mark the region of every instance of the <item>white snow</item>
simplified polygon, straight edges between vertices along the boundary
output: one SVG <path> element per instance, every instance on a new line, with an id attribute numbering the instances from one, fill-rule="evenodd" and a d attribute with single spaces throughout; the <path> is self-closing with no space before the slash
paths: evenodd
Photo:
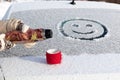
<path id="1" fill-rule="evenodd" d="M 71 80 L 88 80 L 86 79 L 93 80 L 114 80 L 117 76 L 120 80 L 119 74 L 120 76 L 120 62 L 119 64 L 120 58 L 120 54 L 110 54 L 92 55 L 85 54 L 83 55 L 75 56 L 71 56 L 63 55 L 62 58 L 62 63 L 60 64 L 54 65 L 50 65 L 46 63 L 46 61 L 45 56 L 36 56 L 21 57 L 3 58 L 0 59 L 2 68 L 3 69 L 6 80 L 42 80 L 54 80 L 52 79 L 59 80 L 66 80 L 64 79 Z"/>
<path id="2" fill-rule="evenodd" d="M 46 51 L 48 52 L 46 53 L 52 54 L 54 54 L 60 51 L 56 49 L 50 49 Z"/>
<path id="3" fill-rule="evenodd" d="M 99 21 L 104 22 L 104 24 L 106 24 L 110 27 L 114 34 L 110 34 L 112 35 L 105 41 L 106 40 L 102 41 L 95 42 L 95 44 L 92 42 L 87 43 L 87 41 L 85 42 L 81 41 L 80 46 L 76 47 L 81 49 L 79 50 L 75 51 L 76 45 L 79 42 L 74 40 L 73 42 L 64 39 L 60 39 L 62 38 L 57 36 L 60 34 L 54 34 L 55 37 L 56 35 L 56 39 L 54 38 L 50 40 L 41 42 L 40 45 L 32 49 L 27 49 L 28 51 L 32 50 L 31 52 L 32 54 L 36 53 L 37 49 L 38 51 L 39 49 L 39 55 L 45 53 L 40 52 L 46 50 L 46 47 L 53 48 L 57 46 L 53 45 L 59 42 L 57 47 L 62 48 L 59 50 L 63 49 L 67 49 L 64 51 L 69 52 L 68 57 L 67 55 L 63 55 L 62 63 L 58 65 L 48 65 L 46 62 L 45 56 L 38 56 L 18 57 L 4 58 L 0 58 L 0 65 L 2 68 L 5 78 L 5 80 L 120 80 L 120 54 L 114 53 L 109 53 L 110 52 L 114 52 L 114 50 L 119 52 L 119 47 L 114 46 L 119 44 L 119 33 L 119 28 L 117 27 L 119 22 L 119 17 L 111 14 L 117 14 L 117 16 L 120 14 L 112 12 L 111 12 L 110 16 L 105 14 L 106 9 L 116 10 L 120 11 L 120 5 L 116 4 L 112 4 L 103 2 L 96 3 L 98 2 L 91 2 L 87 1 L 83 2 L 81 1 L 77 1 L 77 4 L 73 6 L 69 4 L 69 1 L 58 1 L 60 2 L 54 1 L 45 2 L 47 1 L 41 1 L 41 2 L 13 3 L 12 4 L 12 9 L 10 3 L 0 3 L 0 19 L 3 19 L 5 15 L 9 8 L 10 8 L 10 12 L 8 14 L 7 18 L 9 18 L 11 13 L 20 12 L 18 11 L 38 10 L 45 10 L 51 9 L 54 13 L 54 9 L 64 9 L 64 8 L 69 10 L 78 8 L 81 9 L 103 9 L 104 11 L 102 15 L 96 12 L 97 14 L 96 16 L 88 17 L 90 18 L 98 20 L 99 17 Z M 61 18 L 61 16 L 57 16 L 60 18 L 56 19 L 55 19 L 49 15 L 46 15 L 48 16 L 43 18 L 38 16 L 37 17 L 37 19 L 35 19 L 35 20 L 36 21 L 40 20 L 39 25 L 42 24 L 47 25 L 46 29 L 47 28 L 51 26 L 55 26 L 56 24 L 52 25 L 54 24 L 48 23 L 52 20 L 56 20 L 59 22 L 61 20 L 68 19 L 63 16 L 65 18 Z M 17 50 L 11 49 L 11 50 L 15 55 L 20 54 L 20 55 L 25 54 L 29 54 L 31 53 L 23 49 L 23 52 L 19 47 L 15 49 Z M 79 53 L 79 52 L 83 50 L 83 53 L 85 49 L 87 53 L 88 53 L 87 50 L 91 50 L 91 51 L 95 50 L 95 48 L 99 51 L 95 51 L 96 54 L 83 54 Z M 112 49 L 105 52 L 109 52 L 108 53 L 98 54 L 101 50 L 100 51 L 101 47 L 103 50 L 102 52 L 108 49 Z M 27 16 L 28 19 L 25 19 L 24 17 L 26 14 L 22 15 L 18 15 L 23 19 L 28 21 L 29 17 Z M 112 17 L 115 21 L 116 19 L 115 24 L 112 24 L 113 20 L 109 22 L 109 19 Z M 90 15 L 86 13 L 86 15 L 83 14 L 80 16 L 85 17 Z M 64 46 L 69 45 L 74 45 L 73 47 L 69 46 L 68 46 L 64 48 Z M 5 55 L 9 55 L 13 53 L 4 53 Z M 0 80 L 2 79 L 2 75 L 0 72 Z M 38 14 L 34 14 L 32 13 L 35 18 Z M 55 32 L 58 33 L 55 29 L 57 29 L 52 27 Z M 73 55 L 73 56 L 70 54 L 76 54 L 80 54 L 82 55 Z M 100 44 L 104 42 L 106 46 Z M 64 41 L 69 43 L 62 44 Z M 98 45 L 97 48 L 93 45 Z M 30 18 L 33 22 L 34 20 L 34 19 Z M 95 47 L 92 49 L 91 45 Z M 52 14 L 50 10 L 50 14 L 53 15 L 53 12 Z M 110 38 L 112 36 L 115 36 L 113 38 Z M 44 21 L 44 18 L 46 22 L 42 22 Z M 118 35 L 118 37 L 116 37 L 115 35 Z M 117 42 L 112 42 L 112 41 L 116 41 Z M 48 44 L 46 45 L 46 41 Z M 79 15 L 77 14 L 79 18 Z M 70 17 L 70 16 L 71 15 L 67 16 Z M 111 24 L 107 24 L 108 23 L 110 23 Z M 88 46 L 85 45 L 89 44 L 88 45 Z M 95 17 L 97 16 L 98 18 Z M 49 19 L 46 18 L 48 17 Z"/>
<path id="4" fill-rule="evenodd" d="M 0 69 L 0 80 L 5 80 L 3 78 L 3 74 L 1 68 Z"/>
<path id="5" fill-rule="evenodd" d="M 88 1 L 76 1 L 76 5 L 70 5 L 70 1 L 38 1 L 34 2 L 26 2 L 28 3 L 24 2 L 20 3 L 15 3 L 14 5 L 16 9 L 15 11 L 13 8 L 13 12 L 20 11 L 28 10 L 32 9 L 30 10 L 35 9 L 54 9 L 65 8 L 69 8 L 67 9 L 72 8 L 91 8 L 106 9 L 120 9 L 120 5 L 118 4 L 109 3 L 103 2 L 96 2 L 92 1 L 94 2 Z M 24 7 L 27 6 L 29 7 Z M 31 5 L 33 6 L 30 6 Z"/>
<path id="6" fill-rule="evenodd" d="M 2 20 L 2 19 L 5 15 L 9 9 L 11 5 L 11 3 L 7 2 L 4 2 L 0 3 L 0 20 Z"/>
<path id="7" fill-rule="evenodd" d="M 33 54 L 32 55 L 40 55 L 44 53 L 44 51 L 50 48 L 56 48 L 61 50 L 65 53 L 69 55 L 74 54 L 82 54 L 86 53 L 91 54 L 98 54 L 115 53 L 113 52 L 118 53 L 120 52 L 120 35 L 117 34 L 120 34 L 119 24 L 120 16 L 120 12 L 119 7 L 115 9 L 112 8 L 115 6 L 111 6 L 110 8 L 105 7 L 105 9 L 101 8 L 96 8 L 93 6 L 95 8 L 85 8 L 79 7 L 81 3 L 81 7 L 83 2 L 78 2 L 79 5 L 74 5 L 76 6 L 70 5 L 68 1 L 62 2 L 64 1 L 60 1 L 60 3 L 61 4 L 56 7 L 57 2 L 50 1 L 50 2 L 41 2 L 36 2 L 33 4 L 32 2 L 28 3 L 19 3 L 23 5 L 16 4 L 12 6 L 12 13 L 10 16 L 10 18 L 19 18 L 23 20 L 28 26 L 29 24 L 31 28 L 39 28 L 52 29 L 53 33 L 53 38 L 43 41 L 39 42 L 37 45 L 30 49 L 29 50 L 21 47 L 16 47 L 9 52 L 12 53 L 7 55 L 27 55 Z M 94 41 L 87 40 L 89 41 L 83 40 L 78 40 L 74 39 L 72 40 L 60 35 L 61 32 L 58 29 L 57 24 L 58 26 L 60 22 L 64 22 L 64 21 L 72 19 L 76 19 L 77 16 L 77 19 L 84 19 L 93 20 L 98 22 L 104 25 L 108 30 L 107 34 L 103 37 L 97 39 L 99 40 L 92 40 Z M 65 24 L 64 30 L 68 30 L 68 32 L 73 35 L 69 35 L 74 37 L 74 35 L 76 35 L 78 39 L 79 37 L 79 35 L 73 33 L 71 28 L 70 29 L 68 24 L 67 24 Z M 87 30 L 92 30 L 87 28 L 88 29 L 83 28 L 81 32 L 83 32 Z M 88 2 L 91 4 L 96 3 L 94 2 Z M 65 8 L 61 6 L 60 5 L 61 5 L 65 6 L 66 3 L 66 6 Z M 41 6 L 45 4 L 45 5 L 47 5 L 43 7 Z M 91 39 L 93 35 L 90 35 L 90 37 Z M 47 7 L 48 6 L 52 7 L 51 8 Z M 106 3 L 107 6 L 109 4 L 107 3 Z M 78 28 L 79 30 L 82 28 Z M 104 3 L 103 1 L 103 4 L 106 4 Z M 97 4 L 100 5 L 100 3 Z M 77 6 L 77 8 L 74 7 Z M 89 35 L 86 36 L 89 37 Z M 26 8 L 21 8 L 24 7 Z M 67 26 L 68 28 L 65 27 Z M 99 29 L 102 30 L 104 29 Z M 99 32 L 98 29 L 97 31 Z M 68 9 L 67 7 L 68 5 Z M 100 7 L 102 7 L 101 5 Z M 77 30 L 76 28 L 75 30 Z M 104 32 L 103 30 L 102 32 Z M 70 33 L 71 31 L 72 33 Z M 108 35 L 109 33 L 109 37 Z M 53 3 L 55 4 L 52 4 Z M 87 6 L 87 3 L 86 4 Z M 83 36 L 84 38 L 84 35 Z"/>

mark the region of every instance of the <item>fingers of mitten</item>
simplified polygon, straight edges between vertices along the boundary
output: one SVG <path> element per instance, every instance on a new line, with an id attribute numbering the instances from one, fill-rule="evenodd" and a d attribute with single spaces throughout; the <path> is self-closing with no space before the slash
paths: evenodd
<path id="1" fill-rule="evenodd" d="M 16 45 L 11 42 L 6 40 L 5 39 L 5 34 L 1 34 L 0 37 L 0 51 L 2 51 L 8 49 L 9 49 L 15 46 Z"/>
<path id="2" fill-rule="evenodd" d="M 0 39 L 4 39 L 5 38 L 5 34 L 0 34 Z"/>
<path id="3" fill-rule="evenodd" d="M 1 51 L 5 50 L 5 46 L 2 44 L 2 40 L 0 40 L 0 51 Z"/>
<path id="4" fill-rule="evenodd" d="M 5 49 L 9 49 L 16 46 L 15 44 L 9 41 L 5 40 Z"/>
<path id="5" fill-rule="evenodd" d="M 23 45 L 27 48 L 30 48 L 34 46 L 36 43 L 37 42 L 32 42 L 34 43 L 26 43 Z"/>
<path id="6" fill-rule="evenodd" d="M 0 37 L 0 51 L 4 50 L 5 48 L 5 41 L 4 43 L 5 34 L 1 34 Z"/>
<path id="7" fill-rule="evenodd" d="M 0 51 L 6 50 L 5 49 L 5 44 L 4 39 L 0 39 Z"/>

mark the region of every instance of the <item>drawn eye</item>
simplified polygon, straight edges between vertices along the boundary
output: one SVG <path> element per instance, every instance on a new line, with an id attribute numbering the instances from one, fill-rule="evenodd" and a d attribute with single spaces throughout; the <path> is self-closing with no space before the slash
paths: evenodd
<path id="1" fill-rule="evenodd" d="M 87 24 L 86 27 L 92 27 L 92 24 Z"/>
<path id="2" fill-rule="evenodd" d="M 71 26 L 75 27 L 79 27 L 79 25 L 78 24 L 74 24 Z"/>

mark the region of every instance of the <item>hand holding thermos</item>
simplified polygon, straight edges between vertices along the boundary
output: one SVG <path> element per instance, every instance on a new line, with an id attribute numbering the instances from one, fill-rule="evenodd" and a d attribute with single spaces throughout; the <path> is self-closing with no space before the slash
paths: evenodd
<path id="1" fill-rule="evenodd" d="M 20 19 L 8 19 L 10 20 L 0 21 L 0 51 L 5 50 L 11 48 L 15 46 L 15 44 L 19 44 L 19 43 L 23 44 L 28 48 L 29 48 L 34 45 L 35 45 L 36 41 L 39 41 L 44 40 L 50 38 L 52 38 L 52 30 L 50 29 L 42 29 L 44 28 L 36 29 L 32 29 L 27 25 L 23 23 Z"/>

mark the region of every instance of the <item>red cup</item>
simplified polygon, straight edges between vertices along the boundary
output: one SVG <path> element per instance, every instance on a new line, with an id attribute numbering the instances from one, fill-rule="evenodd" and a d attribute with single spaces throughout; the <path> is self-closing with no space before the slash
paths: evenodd
<path id="1" fill-rule="evenodd" d="M 61 53 L 62 52 L 56 49 L 50 49 L 48 50 L 47 50 L 46 54 L 46 58 L 47 64 L 60 64 L 61 62 L 62 57 Z"/>

